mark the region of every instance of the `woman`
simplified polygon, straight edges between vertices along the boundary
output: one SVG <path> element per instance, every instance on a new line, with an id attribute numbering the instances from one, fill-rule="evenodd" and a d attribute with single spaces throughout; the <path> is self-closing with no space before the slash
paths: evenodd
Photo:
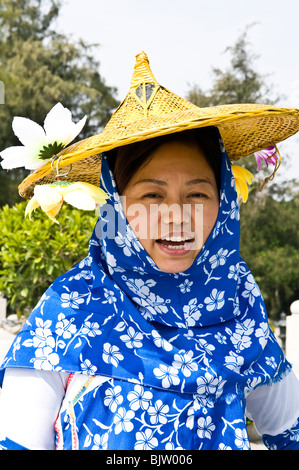
<path id="1" fill-rule="evenodd" d="M 246 427 L 246 415 L 254 421 L 268 448 L 298 449 L 299 384 L 268 325 L 264 303 L 251 273 L 239 254 L 239 213 L 237 193 L 230 161 L 216 126 L 197 130 L 175 133 L 128 146 L 114 146 L 115 150 L 102 155 L 101 188 L 110 196 L 93 231 L 88 256 L 68 273 L 58 278 L 45 293 L 15 341 L 2 366 L 4 374 L 0 428 L 3 448 L 82 449 L 249 449 Z M 12 410 L 8 403 L 17 394 Z M 144 105 L 150 100 L 146 93 Z"/>

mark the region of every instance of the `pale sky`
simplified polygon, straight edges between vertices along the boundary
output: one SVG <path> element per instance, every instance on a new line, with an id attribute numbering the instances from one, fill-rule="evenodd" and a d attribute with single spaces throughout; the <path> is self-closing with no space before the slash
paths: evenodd
<path id="1" fill-rule="evenodd" d="M 148 54 L 152 70 L 158 82 L 184 98 L 192 84 L 197 84 L 205 90 L 210 88 L 212 67 L 224 69 L 228 66 L 230 56 L 223 51 L 234 44 L 247 25 L 257 23 L 249 30 L 248 37 L 252 45 L 252 51 L 259 56 L 255 63 L 256 70 L 264 75 L 269 74 L 269 82 L 275 86 L 274 94 L 285 95 L 279 106 L 299 108 L 299 0 L 116 0 L 64 0 L 58 27 L 59 31 L 72 35 L 74 39 L 82 38 L 88 43 L 99 43 L 94 55 L 100 62 L 100 72 L 107 85 L 117 87 L 119 100 L 123 99 L 128 91 L 135 61 L 135 55 L 143 50 Z M 291 168 L 283 170 L 290 177 L 299 176 L 299 133 L 279 146 L 281 153 L 287 152 L 291 158 Z"/>

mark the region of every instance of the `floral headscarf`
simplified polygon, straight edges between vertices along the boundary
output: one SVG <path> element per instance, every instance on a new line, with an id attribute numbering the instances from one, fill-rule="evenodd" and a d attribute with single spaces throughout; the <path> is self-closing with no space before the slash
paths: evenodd
<path id="1" fill-rule="evenodd" d="M 203 248 L 190 268 L 183 273 L 165 273 L 158 268 L 142 246 L 126 220 L 107 157 L 103 157 L 101 187 L 109 196 L 108 204 L 101 208 L 101 213 L 91 238 L 88 256 L 66 274 L 59 277 L 45 293 L 15 340 L 2 365 L 2 375 L 6 367 L 20 367 L 98 375 L 149 386 L 161 391 L 197 394 L 207 409 L 223 393 L 227 404 L 236 392 L 242 396 L 258 386 L 280 380 L 290 368 L 269 326 L 263 300 L 252 274 L 239 254 L 240 218 L 236 189 L 230 163 L 219 135 L 222 154 L 220 205 L 217 221 Z M 114 225 L 116 236 L 109 235 L 109 228 Z"/>

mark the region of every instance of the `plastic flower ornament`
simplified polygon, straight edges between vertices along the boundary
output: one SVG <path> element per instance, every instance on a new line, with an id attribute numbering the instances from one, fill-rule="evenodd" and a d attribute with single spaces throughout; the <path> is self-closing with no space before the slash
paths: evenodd
<path id="1" fill-rule="evenodd" d="M 20 167 L 24 167 L 29 170 L 36 170 L 42 166 L 55 155 L 57 154 L 79 134 L 84 126 L 86 121 L 86 116 L 75 124 L 72 120 L 72 113 L 60 103 L 57 103 L 50 111 L 47 115 L 44 121 L 44 127 L 27 118 L 21 117 L 14 117 L 12 125 L 15 134 L 24 146 L 13 146 L 6 149 L 0 153 L 3 160 L 1 163 L 3 169 L 12 169 Z"/>
<path id="2" fill-rule="evenodd" d="M 254 154 L 256 158 L 257 166 L 257 171 L 261 170 L 261 165 L 262 159 L 264 160 L 268 168 L 269 163 L 275 166 L 279 158 L 277 154 L 277 150 L 276 146 L 270 146 L 262 150 L 255 152 Z"/>
<path id="3" fill-rule="evenodd" d="M 53 183 L 42 185 L 36 185 L 34 189 L 34 195 L 30 200 L 27 205 L 25 213 L 25 217 L 29 215 L 30 221 L 32 212 L 39 207 L 48 215 L 53 222 L 59 223 L 55 218 L 62 206 L 63 202 L 65 202 L 79 209 L 88 210 L 95 210 L 97 205 L 105 203 L 108 197 L 106 193 L 101 189 L 88 183 L 78 182 L 57 181 Z"/>
<path id="4" fill-rule="evenodd" d="M 254 175 L 248 170 L 240 166 L 236 165 L 232 165 L 232 169 L 236 186 L 238 197 L 241 197 L 243 202 L 245 203 L 247 201 L 248 197 L 248 185 L 252 184 L 252 182 L 254 179 Z"/>

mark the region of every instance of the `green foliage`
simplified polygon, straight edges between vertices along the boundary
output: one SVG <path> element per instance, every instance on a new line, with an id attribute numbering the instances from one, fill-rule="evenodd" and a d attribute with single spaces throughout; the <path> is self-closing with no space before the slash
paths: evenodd
<path id="1" fill-rule="evenodd" d="M 229 53 L 231 57 L 229 68 L 223 71 L 218 68 L 212 68 L 213 82 L 212 87 L 208 90 L 204 91 L 198 84 L 193 85 L 188 92 L 187 99 L 199 107 L 204 107 L 228 104 L 249 103 L 257 103 L 262 102 L 265 104 L 272 104 L 277 101 L 277 97 L 270 97 L 270 92 L 272 92 L 272 87 L 268 84 L 268 76 L 260 74 L 255 70 L 255 61 L 258 57 L 251 52 L 248 37 L 248 29 L 253 25 L 249 25 L 239 37 L 234 45 L 226 48 L 225 53 Z"/>
<path id="2" fill-rule="evenodd" d="M 240 253 L 252 271 L 264 297 L 269 317 L 277 320 L 281 312 L 289 313 L 290 304 L 299 298 L 299 232 L 298 227 L 299 193 L 294 184 L 293 190 L 290 182 L 286 189 L 286 183 L 278 188 L 274 186 L 263 194 L 258 192 L 257 188 L 252 189 L 248 202 L 241 207 L 241 236 Z"/>
<path id="3" fill-rule="evenodd" d="M 59 100 L 71 110 L 76 120 L 86 114 L 91 117 L 80 138 L 84 138 L 98 131 L 104 125 L 116 103 L 113 94 L 115 90 L 106 86 L 98 71 L 99 65 L 92 56 L 93 47 L 79 41 L 72 43 L 64 36 L 56 32 L 53 25 L 59 14 L 61 2 L 52 0 L 2 0 L 0 8 L 0 78 L 5 84 L 6 105 L 0 105 L 0 150 L 11 145 L 20 145 L 11 131 L 11 122 L 14 115 L 26 116 L 41 124 L 51 107 Z M 34 215 L 34 222 L 24 219 L 25 202 L 10 208 L 6 205 L 0 212 L 0 290 L 8 300 L 9 312 L 28 313 L 55 278 L 69 269 L 87 254 L 88 242 L 96 219 L 94 215 L 65 206 L 59 213 L 60 226 L 55 225 L 39 209 Z M 271 183 L 260 194 L 256 186 L 251 189 L 248 202 L 241 207 L 241 240 L 240 253 L 252 271 L 262 292 L 270 318 L 276 319 L 283 310 L 288 313 L 291 302 L 299 297 L 299 238 L 298 221 L 299 195 L 295 185 L 281 184 L 277 186 Z M 275 103 L 276 99 L 270 96 L 267 77 L 256 72 L 254 67 L 255 55 L 251 53 L 247 36 L 248 27 L 234 45 L 225 50 L 231 54 L 231 63 L 226 71 L 213 68 L 214 79 L 210 90 L 204 91 L 197 85 L 190 89 L 187 99 L 199 106 L 252 102 Z M 18 200 L 16 186 L 26 175 L 25 170 L 19 169 L 8 173 L 0 170 L 0 206 L 7 202 L 13 204 Z M 255 158 L 249 157 L 239 162 L 254 173 Z"/>
<path id="4" fill-rule="evenodd" d="M 26 203 L 22 202 L 11 208 L 7 205 L 0 210 L 0 291 L 8 300 L 8 313 L 28 314 L 35 305 L 48 286 L 59 276 L 70 269 L 88 254 L 88 243 L 96 221 L 95 212 L 80 211 L 65 204 L 57 217 L 61 225 L 54 224 L 39 208 L 33 215 L 33 221 L 24 218 Z"/>
<path id="5" fill-rule="evenodd" d="M 247 203 L 241 206 L 241 234 L 240 253 L 250 268 L 262 292 L 266 305 L 269 317 L 274 320 L 279 318 L 281 312 L 289 313 L 290 304 L 299 297 L 299 249 L 298 206 L 299 202 L 298 183 L 292 182 L 276 184 L 270 183 L 260 193 L 258 189 L 261 182 L 265 176 L 270 174 L 265 164 L 257 177 L 258 182 L 250 188 L 250 195 Z M 256 72 L 255 65 L 256 55 L 252 53 L 248 39 L 248 26 L 233 46 L 228 47 L 225 52 L 229 53 L 231 58 L 229 66 L 224 72 L 217 68 L 212 69 L 213 80 L 210 90 L 204 91 L 198 85 L 194 85 L 189 91 L 187 99 L 199 106 L 212 106 L 233 103 L 254 103 L 275 104 L 277 97 L 271 96 L 267 75 L 262 75 Z M 256 170 L 256 158 L 252 155 L 239 160 L 238 164 L 244 166 L 255 174 Z M 283 154 L 283 162 L 279 173 L 283 174 L 283 167 L 287 165 L 287 156 Z"/>
<path id="6" fill-rule="evenodd" d="M 268 172 L 261 170 L 257 178 L 259 180 L 250 190 L 250 195 L 247 203 L 241 206 L 241 234 L 240 253 L 250 268 L 260 288 L 265 301 L 269 317 L 274 320 L 279 318 L 281 312 L 289 313 L 290 304 L 299 297 L 299 245 L 298 212 L 299 196 L 296 183 L 280 183 L 280 187 L 271 182 L 261 193 L 258 191 L 259 185 Z M 278 99 L 270 96 L 270 88 L 267 84 L 269 78 L 256 72 L 254 64 L 257 56 L 251 52 L 247 28 L 233 46 L 228 47 L 225 52 L 229 52 L 231 56 L 230 66 L 224 72 L 217 68 L 213 68 L 213 82 L 210 90 L 204 91 L 197 85 L 193 86 L 189 91 L 187 99 L 199 106 L 211 106 L 232 103 L 263 103 L 274 104 Z M 254 173 L 256 169 L 256 158 L 252 155 L 242 159 L 238 163 Z M 281 172 L 287 163 L 287 158 L 284 154 Z"/>
<path id="7" fill-rule="evenodd" d="M 85 114 L 89 119 L 78 139 L 82 139 L 101 131 L 118 104 L 115 98 L 116 89 L 106 85 L 99 72 L 100 64 L 95 59 L 93 54 L 97 45 L 88 45 L 82 40 L 72 40 L 56 31 L 54 22 L 58 19 L 61 2 L 53 0 L 2 0 L 0 8 L 0 80 L 5 84 L 5 104 L 0 106 L 0 150 L 13 145 L 21 145 L 12 130 L 12 120 L 14 116 L 24 116 L 42 125 L 45 117 L 52 107 L 59 101 L 72 111 L 74 121 L 81 119 Z M 23 170 L 6 172 L 0 169 L 0 205 L 7 203 L 11 205 L 19 201 L 16 181 L 20 182 L 28 173 Z"/>

